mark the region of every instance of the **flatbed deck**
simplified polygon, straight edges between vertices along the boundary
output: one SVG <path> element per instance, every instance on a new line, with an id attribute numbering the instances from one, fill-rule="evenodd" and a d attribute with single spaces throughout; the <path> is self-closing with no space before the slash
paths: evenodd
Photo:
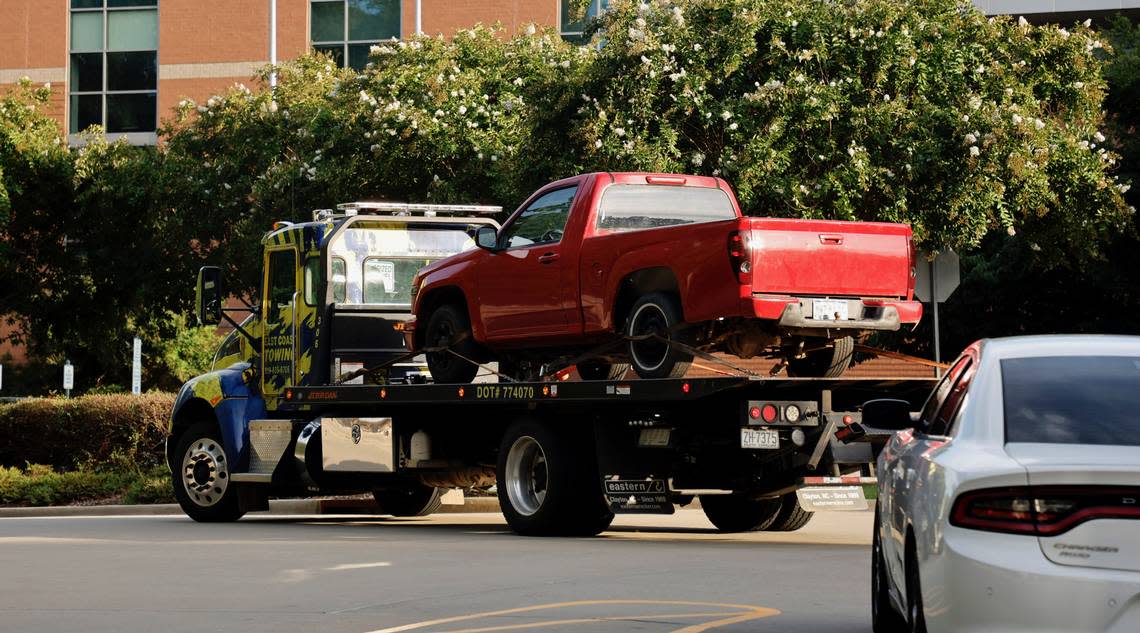
<path id="1" fill-rule="evenodd" d="M 285 394 L 284 408 L 374 405 L 388 403 L 401 405 L 482 404 L 548 405 L 561 402 L 582 404 L 688 402 L 729 392 L 739 395 L 762 394 L 766 395 L 828 392 L 844 399 L 892 396 L 907 399 L 926 396 L 936 379 L 892 378 L 792 378 L 738 377 L 712 377 L 707 378 L 604 381 L 587 381 L 395 385 L 344 385 L 290 388 Z"/>

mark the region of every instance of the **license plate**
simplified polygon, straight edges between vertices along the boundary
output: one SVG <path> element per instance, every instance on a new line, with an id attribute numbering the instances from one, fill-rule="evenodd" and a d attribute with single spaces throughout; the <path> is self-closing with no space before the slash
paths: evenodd
<path id="1" fill-rule="evenodd" d="M 823 300 L 817 299 L 813 301 L 813 320 L 848 320 L 848 303 L 844 300 Z"/>
<path id="2" fill-rule="evenodd" d="M 766 429 L 761 429 L 741 428 L 741 447 L 745 449 L 779 449 L 779 435 L 777 431 Z"/>

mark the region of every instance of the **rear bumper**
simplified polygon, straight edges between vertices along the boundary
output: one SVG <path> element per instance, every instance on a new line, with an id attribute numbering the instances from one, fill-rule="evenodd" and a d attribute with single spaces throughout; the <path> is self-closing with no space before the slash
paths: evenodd
<path id="1" fill-rule="evenodd" d="M 802 329 L 836 329 L 898 331 L 903 325 L 917 324 L 921 319 L 923 308 L 920 302 L 912 301 L 869 299 L 848 299 L 848 320 L 817 320 L 812 318 L 813 298 L 809 298 L 780 295 L 754 295 L 748 299 L 748 316 L 756 318 L 776 321 L 780 327 Z"/>
<path id="2" fill-rule="evenodd" d="M 1069 633 L 1100 632 L 1121 633 L 1140 630 L 1140 573 L 1065 566 L 1053 563 L 1044 557 L 1036 538 L 965 530 L 947 526 L 944 538 L 944 551 L 921 566 L 925 616 L 930 633 Z"/>

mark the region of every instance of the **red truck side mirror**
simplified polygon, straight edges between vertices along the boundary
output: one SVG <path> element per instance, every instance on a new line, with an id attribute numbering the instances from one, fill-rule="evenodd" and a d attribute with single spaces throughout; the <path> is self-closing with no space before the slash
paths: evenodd
<path id="1" fill-rule="evenodd" d="M 480 226 L 477 230 L 475 236 L 475 242 L 478 247 L 492 252 L 498 250 L 497 245 L 498 236 L 494 227 L 490 226 Z"/>

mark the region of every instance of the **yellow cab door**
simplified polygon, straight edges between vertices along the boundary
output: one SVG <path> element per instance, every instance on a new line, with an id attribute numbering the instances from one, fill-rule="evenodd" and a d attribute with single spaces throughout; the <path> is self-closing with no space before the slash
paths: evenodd
<path id="1" fill-rule="evenodd" d="M 262 393 L 268 410 L 274 410 L 285 389 L 296 384 L 297 374 L 296 345 L 299 291 L 298 290 L 299 272 L 297 251 L 292 245 L 266 249 L 263 269 L 265 273 L 262 309 L 263 334 L 262 338 L 261 369 Z"/>

